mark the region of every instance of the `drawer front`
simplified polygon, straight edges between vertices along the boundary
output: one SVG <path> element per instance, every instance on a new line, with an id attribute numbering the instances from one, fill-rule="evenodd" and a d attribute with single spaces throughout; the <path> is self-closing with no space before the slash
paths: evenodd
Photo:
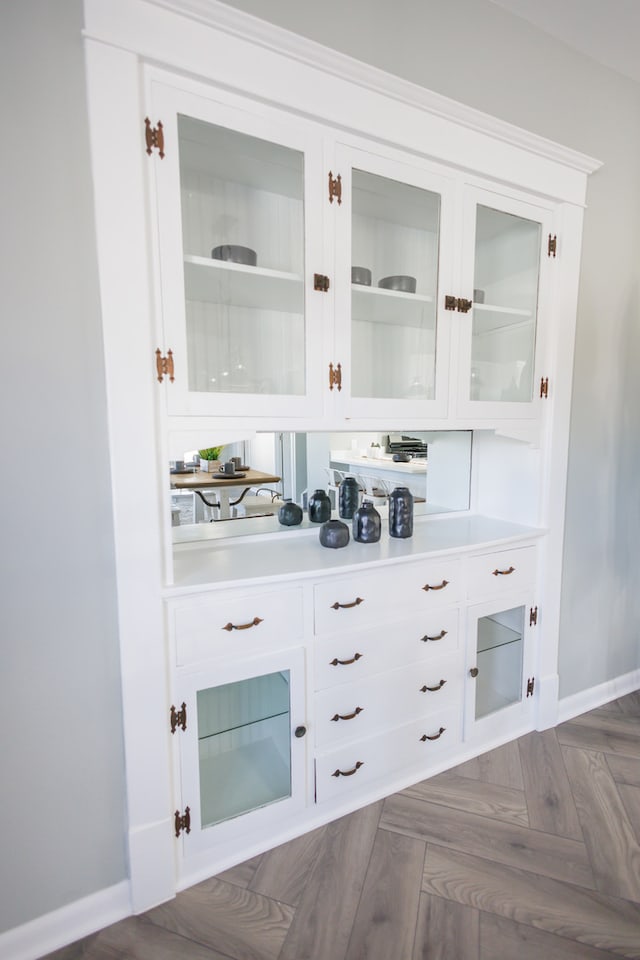
<path id="1" fill-rule="evenodd" d="M 303 637 L 303 597 L 301 587 L 276 592 L 239 594 L 220 596 L 203 601 L 169 604 L 170 631 L 174 638 L 175 665 L 181 667 L 219 657 L 235 657 L 267 651 L 298 642 Z"/>
<path id="2" fill-rule="evenodd" d="M 416 767 L 418 777 L 443 760 L 460 741 L 460 707 L 449 707 L 422 719 L 392 729 L 383 734 L 345 745 L 316 757 L 316 801 L 320 803 L 349 795 L 376 781 L 383 783 L 389 780 L 389 774 L 407 767 Z"/>
<path id="3" fill-rule="evenodd" d="M 477 600 L 534 584 L 536 579 L 537 551 L 535 545 L 487 554 L 470 558 L 468 573 L 468 599 Z"/>
<path id="4" fill-rule="evenodd" d="M 454 603 L 464 597 L 460 561 L 446 560 L 441 562 L 433 561 L 394 566 L 383 572 L 368 573 L 355 577 L 337 579 L 315 585 L 314 593 L 314 611 L 315 633 L 319 635 L 346 631 L 377 623 L 382 619 L 393 623 L 399 612 L 426 611 Z"/>
<path id="5" fill-rule="evenodd" d="M 420 664 L 413 664 L 400 670 L 387 671 L 354 683 L 338 685 L 319 692 L 315 698 L 315 737 L 317 746 L 323 748 L 349 740 L 365 738 L 462 701 L 463 666 L 457 654 L 446 657 L 439 657 Z"/>
<path id="6" fill-rule="evenodd" d="M 425 662 L 456 651 L 459 645 L 459 608 L 453 607 L 428 612 L 385 624 L 316 639 L 314 651 L 315 667 L 315 687 L 318 691 L 328 687 L 357 681 L 384 671 L 402 667 L 409 663 Z"/>

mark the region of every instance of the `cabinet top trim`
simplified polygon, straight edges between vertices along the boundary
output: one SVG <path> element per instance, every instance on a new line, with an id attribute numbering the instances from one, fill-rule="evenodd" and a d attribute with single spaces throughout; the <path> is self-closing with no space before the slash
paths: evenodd
<path id="1" fill-rule="evenodd" d="M 138 8 L 150 15 L 161 10 L 192 20 L 310 67 L 317 68 L 340 79 L 350 81 L 367 90 L 381 94 L 472 130 L 489 136 L 585 174 L 592 174 L 602 165 L 600 161 L 404 79 L 287 30 L 215 0 L 100 0 L 85 0 L 85 36 L 107 41 L 153 57 L 148 35 L 143 35 L 143 21 L 132 8 Z"/>

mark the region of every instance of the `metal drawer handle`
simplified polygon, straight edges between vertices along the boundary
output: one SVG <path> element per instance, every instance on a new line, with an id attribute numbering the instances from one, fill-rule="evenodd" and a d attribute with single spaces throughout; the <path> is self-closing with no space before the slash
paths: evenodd
<path id="1" fill-rule="evenodd" d="M 342 771 L 338 769 L 331 775 L 335 777 L 345 776 L 351 776 L 357 772 L 364 764 L 363 762 L 357 761 L 353 769 L 346 771 Z"/>
<path id="2" fill-rule="evenodd" d="M 331 608 L 335 610 L 342 609 L 349 609 L 355 607 L 364 602 L 363 598 L 357 597 L 354 601 L 350 603 L 342 604 L 336 601 L 335 603 L 331 605 Z"/>
<path id="3" fill-rule="evenodd" d="M 233 630 L 245 630 L 258 625 L 263 622 L 263 618 L 255 617 L 250 623 L 236 625 L 230 622 L 221 628 L 229 632 Z"/>
<path id="4" fill-rule="evenodd" d="M 356 662 L 364 656 L 360 653 L 356 653 L 353 658 L 346 660 L 339 660 L 338 658 L 334 658 L 329 664 L 335 666 L 340 665 L 350 665 Z"/>
<path id="5" fill-rule="evenodd" d="M 357 707 L 354 712 L 348 715 L 340 715 L 336 713 L 331 719 L 331 721 L 350 720 L 356 717 L 362 712 L 364 708 Z"/>
<path id="6" fill-rule="evenodd" d="M 515 570 L 514 566 L 510 566 L 507 570 L 500 570 L 496 568 L 493 572 L 494 576 L 504 575 L 504 576 L 512 574 Z"/>
<path id="7" fill-rule="evenodd" d="M 441 679 L 437 686 L 429 686 L 425 685 L 420 688 L 420 692 L 436 692 L 442 689 L 444 685 L 448 682 L 444 679 Z"/>
<path id="8" fill-rule="evenodd" d="M 437 734 L 432 735 L 428 735 L 424 734 L 420 739 L 422 742 L 427 741 L 434 741 L 440 738 L 447 728 L 441 727 Z"/>
<path id="9" fill-rule="evenodd" d="M 433 585 L 427 584 L 422 587 L 425 592 L 430 590 L 435 591 L 444 589 L 450 582 L 444 579 L 441 584 L 437 585 Z"/>
<path id="10" fill-rule="evenodd" d="M 420 638 L 421 642 L 436 641 L 443 639 L 447 635 L 448 631 L 442 629 L 439 635 L 432 636 L 426 635 Z"/>

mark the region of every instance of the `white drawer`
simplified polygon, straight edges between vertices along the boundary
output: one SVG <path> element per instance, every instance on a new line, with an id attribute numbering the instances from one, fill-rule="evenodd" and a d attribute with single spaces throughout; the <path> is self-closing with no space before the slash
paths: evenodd
<path id="1" fill-rule="evenodd" d="M 246 593 L 229 592 L 204 599 L 200 598 L 168 603 L 170 634 L 174 639 L 175 666 L 181 667 L 218 657 L 235 657 L 272 650 L 298 642 L 303 635 L 303 597 L 301 588 L 292 588 L 279 591 L 264 593 L 257 591 Z"/>
<path id="2" fill-rule="evenodd" d="M 390 730 L 383 734 L 347 744 L 329 752 L 318 754 L 316 758 L 316 801 L 320 803 L 360 792 L 362 788 L 375 781 L 383 784 L 389 781 L 389 774 L 410 767 L 416 767 L 416 778 L 427 774 L 430 768 L 443 760 L 460 741 L 460 710 L 457 706 L 447 708 L 425 719 L 418 720 Z"/>
<path id="3" fill-rule="evenodd" d="M 314 711 L 316 746 L 324 748 L 348 740 L 368 737 L 462 701 L 463 668 L 458 654 L 440 657 L 421 664 L 412 664 L 399 670 L 388 671 L 356 682 L 331 687 L 316 694 Z"/>
<path id="4" fill-rule="evenodd" d="M 356 681 L 383 671 L 401 667 L 407 664 L 426 661 L 457 651 L 459 643 L 459 615 L 457 606 L 430 611 L 407 618 L 362 629 L 316 639 L 314 647 L 315 671 L 315 688 L 319 690 L 332 686 Z"/>
<path id="5" fill-rule="evenodd" d="M 471 558 L 468 562 L 468 599 L 477 600 L 536 583 L 537 549 L 533 546 L 523 547 L 491 553 Z"/>
<path id="6" fill-rule="evenodd" d="M 317 584 L 314 589 L 314 618 L 316 634 L 341 632 L 371 624 L 379 623 L 381 619 L 394 622 L 400 612 L 425 611 L 453 603 L 463 597 L 462 570 L 461 563 L 457 560 L 419 562 L 388 567 L 383 573 L 378 571 L 348 578 L 334 579 Z"/>

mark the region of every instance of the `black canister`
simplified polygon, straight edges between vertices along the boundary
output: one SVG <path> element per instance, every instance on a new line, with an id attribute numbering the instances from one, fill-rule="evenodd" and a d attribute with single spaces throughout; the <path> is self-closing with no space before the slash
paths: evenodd
<path id="1" fill-rule="evenodd" d="M 287 500 L 279 509 L 278 514 L 278 519 L 280 524 L 290 526 L 301 524 L 303 517 L 303 510 L 298 504 L 291 500 Z"/>
<path id="2" fill-rule="evenodd" d="M 381 536 L 381 516 L 370 501 L 363 501 L 362 505 L 354 512 L 352 523 L 353 540 L 363 543 L 374 543 L 379 541 Z"/>
<path id="3" fill-rule="evenodd" d="M 333 519 L 326 522 L 321 526 L 319 536 L 320 542 L 322 546 L 335 549 L 344 547 L 348 544 L 350 537 L 349 528 L 345 523 L 337 519 Z"/>
<path id="4" fill-rule="evenodd" d="M 396 487 L 389 496 L 389 530 L 390 536 L 397 538 L 408 538 L 412 536 L 413 530 L 413 496 L 407 487 Z"/>
<path id="5" fill-rule="evenodd" d="M 323 523 L 331 519 L 331 501 L 327 493 L 323 489 L 318 489 L 309 497 L 308 506 L 309 521 L 317 523 Z"/>
<path id="6" fill-rule="evenodd" d="M 352 476 L 348 476 L 343 479 L 339 485 L 338 495 L 339 505 L 339 517 L 345 519 L 352 519 L 359 505 L 360 495 L 360 489 L 356 479 Z"/>

